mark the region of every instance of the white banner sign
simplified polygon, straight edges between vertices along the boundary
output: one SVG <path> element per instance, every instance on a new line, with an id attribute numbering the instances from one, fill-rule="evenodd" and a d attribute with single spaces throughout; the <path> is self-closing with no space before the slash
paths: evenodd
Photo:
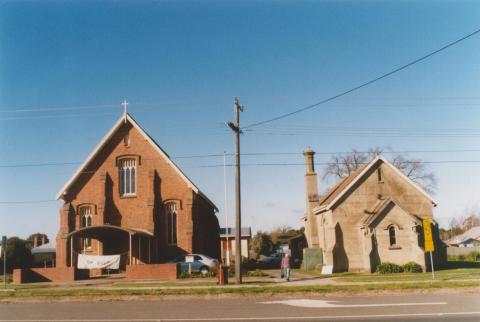
<path id="1" fill-rule="evenodd" d="M 108 269 L 119 269 L 120 259 L 120 255 L 97 256 L 93 255 L 89 255 L 79 254 L 78 257 L 78 265 L 77 265 L 79 269 L 95 269 L 99 268 Z"/>

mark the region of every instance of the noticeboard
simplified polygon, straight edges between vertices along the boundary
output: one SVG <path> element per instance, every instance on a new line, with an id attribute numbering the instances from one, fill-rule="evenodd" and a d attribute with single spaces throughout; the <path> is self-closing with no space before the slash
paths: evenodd
<path id="1" fill-rule="evenodd" d="M 431 225 L 430 220 L 426 219 L 423 219 L 424 242 L 425 253 L 426 252 L 433 252 L 434 250 L 434 245 L 432 235 Z"/>
<path id="2" fill-rule="evenodd" d="M 194 256 L 186 256 L 185 258 L 185 262 L 188 263 L 193 263 L 194 261 Z"/>

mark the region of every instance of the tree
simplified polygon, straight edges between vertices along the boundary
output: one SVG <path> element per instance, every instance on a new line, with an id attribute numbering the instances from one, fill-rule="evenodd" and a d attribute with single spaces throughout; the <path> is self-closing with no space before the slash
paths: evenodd
<path id="1" fill-rule="evenodd" d="M 7 262 L 7 273 L 11 273 L 14 268 L 23 268 L 30 267 L 32 262 L 32 255 L 27 241 L 23 240 L 18 237 L 12 237 L 7 240 L 6 254 Z M 3 257 L 2 259 L 2 271 L 3 269 Z"/>
<path id="2" fill-rule="evenodd" d="M 259 231 L 253 238 L 251 244 L 250 249 L 253 255 L 256 259 L 259 255 L 269 255 L 273 250 L 273 245 L 271 237 L 268 233 Z"/>
<path id="3" fill-rule="evenodd" d="M 332 177 L 339 179 L 348 176 L 369 162 L 376 156 L 386 152 L 390 151 L 390 148 L 383 148 L 378 147 L 367 150 L 368 152 L 359 151 L 354 149 L 347 153 L 334 155 L 332 156 L 328 166 L 325 169 L 322 177 L 324 181 Z M 411 159 L 399 154 L 393 154 L 389 161 L 408 177 L 428 192 L 432 193 L 436 190 L 437 180 L 435 174 L 429 170 L 429 166 L 420 159 Z"/>

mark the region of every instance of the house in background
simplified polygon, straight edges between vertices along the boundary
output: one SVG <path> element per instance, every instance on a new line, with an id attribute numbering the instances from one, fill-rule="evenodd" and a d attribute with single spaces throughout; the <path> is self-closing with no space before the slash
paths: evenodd
<path id="1" fill-rule="evenodd" d="M 55 267 L 56 249 L 54 243 L 46 243 L 39 246 L 31 248 L 31 251 L 33 259 L 33 267 Z"/>
<path id="2" fill-rule="evenodd" d="M 429 219 L 433 224 L 433 233 L 435 249 L 433 262 L 440 265 L 446 262 L 446 249 L 439 237 L 438 226 L 433 219 L 433 208 L 437 203 L 431 196 L 383 157 L 379 156 L 340 181 L 323 195 L 319 197 L 317 177 L 314 167 L 314 151 L 307 149 L 304 153 L 306 164 L 307 212 L 304 220 L 306 237 L 310 248 L 321 250 L 324 268 L 326 272 L 361 271 L 372 272 L 381 262 L 392 262 L 400 265 L 412 261 L 421 265 L 424 270 L 429 266 L 429 257 L 425 255 L 422 227 L 422 219 Z"/>
<path id="3" fill-rule="evenodd" d="M 224 263 L 228 263 L 235 259 L 235 236 L 236 228 L 220 228 L 221 257 Z M 249 258 L 249 251 L 250 243 L 252 236 L 251 231 L 251 227 L 241 227 L 241 254 L 242 258 L 247 259 Z"/>
<path id="4" fill-rule="evenodd" d="M 480 246 L 480 227 L 473 227 L 465 232 L 446 241 L 445 242 L 448 246 L 457 247 L 471 247 Z"/>

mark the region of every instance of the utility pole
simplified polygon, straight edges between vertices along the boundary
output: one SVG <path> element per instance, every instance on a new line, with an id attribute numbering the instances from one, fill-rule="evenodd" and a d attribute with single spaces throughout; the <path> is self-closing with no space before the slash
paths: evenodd
<path id="1" fill-rule="evenodd" d="M 226 150 L 224 150 L 224 160 L 223 158 L 224 164 L 224 201 L 225 221 L 225 227 L 226 247 L 226 253 L 224 265 L 230 266 L 230 260 L 229 233 L 228 218 L 227 187 L 226 164 Z"/>
<path id="2" fill-rule="evenodd" d="M 3 270 L 4 288 L 8 287 L 7 286 L 6 277 L 7 257 L 7 250 L 6 252 L 7 244 L 7 237 L 5 236 L 3 236 L 1 241 L 3 256 Z"/>
<path id="3" fill-rule="evenodd" d="M 235 276 L 237 284 L 242 284 L 241 267 L 241 201 L 240 178 L 240 138 L 241 130 L 239 124 L 239 112 L 242 111 L 243 113 L 243 106 L 240 106 L 237 97 L 234 98 L 234 103 L 235 123 L 229 122 L 226 124 L 234 131 L 235 145 L 235 190 L 236 212 L 235 239 Z"/>

